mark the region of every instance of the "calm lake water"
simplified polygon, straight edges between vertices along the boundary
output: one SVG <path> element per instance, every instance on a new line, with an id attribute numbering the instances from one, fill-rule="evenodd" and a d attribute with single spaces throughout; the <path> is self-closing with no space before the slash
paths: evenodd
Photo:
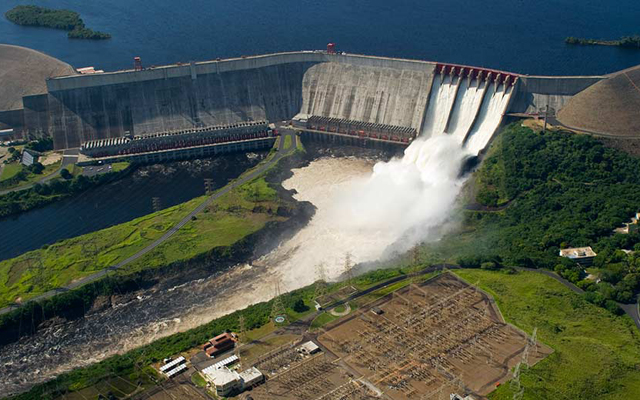
<path id="1" fill-rule="evenodd" d="M 597 0 L 555 0 L 529 1 L 493 0 L 485 2 L 465 0 L 401 0 L 395 1 L 369 0 L 240 0 L 113 0 L 97 1 L 75 0 L 1 0 L 0 14 L 18 4 L 35 4 L 78 11 L 89 28 L 112 33 L 113 39 L 103 41 L 69 40 L 64 31 L 16 26 L 0 16 L 0 42 L 35 48 L 65 61 L 76 67 L 91 66 L 107 70 L 130 68 L 133 56 L 141 56 L 145 65 L 154 65 L 283 51 L 323 48 L 330 41 L 336 42 L 340 50 L 356 53 L 402 57 L 489 67 L 531 74 L 564 75 L 609 73 L 640 63 L 640 51 L 606 47 L 577 47 L 564 45 L 566 36 L 615 39 L 625 35 L 640 34 L 640 0 L 619 0 L 614 3 Z M 43 245 L 127 221 L 151 211 L 151 197 L 160 197 L 164 207 L 183 202 L 203 193 L 203 176 L 215 172 L 211 169 L 199 169 L 190 164 L 145 168 L 120 182 L 92 190 L 82 196 L 26 213 L 17 218 L 0 220 L 0 259 L 12 257 Z M 218 186 L 242 172 L 239 165 L 214 175 Z"/>
<path id="2" fill-rule="evenodd" d="M 77 10 L 90 28 L 112 33 L 113 39 L 105 41 L 68 40 L 64 31 L 17 26 L 0 17 L 0 42 L 32 47 L 57 57 L 77 67 L 90 66 L 110 70 L 132 67 L 133 56 L 141 56 L 145 65 L 154 65 L 283 51 L 322 48 L 331 40 L 346 52 L 414 58 L 496 68 L 522 73 L 556 75 L 597 74 L 613 72 L 640 63 L 640 51 L 606 47 L 574 47 L 563 44 L 566 36 L 615 39 L 625 35 L 640 34 L 640 1 L 564 0 L 521 1 L 505 0 L 476 1 L 466 0 L 277 0 L 135 0 L 109 0 L 97 1 L 75 0 L 2 0 L 0 6 L 2 13 L 17 4 L 35 4 Z"/>

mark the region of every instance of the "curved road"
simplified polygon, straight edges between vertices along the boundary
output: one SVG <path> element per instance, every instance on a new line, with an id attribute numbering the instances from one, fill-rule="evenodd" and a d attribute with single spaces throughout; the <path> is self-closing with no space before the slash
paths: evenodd
<path id="1" fill-rule="evenodd" d="M 293 153 L 297 148 L 296 143 L 297 137 L 293 131 L 281 129 L 281 136 L 279 140 L 278 151 L 271 159 L 261 164 L 251 172 L 245 175 L 211 195 L 202 203 L 190 213 L 172 227 L 161 237 L 148 245 L 133 255 L 117 264 L 97 272 L 74 282 L 62 288 L 57 288 L 44 293 L 29 300 L 30 301 L 39 301 L 53 296 L 57 294 L 71 290 L 104 277 L 111 271 L 117 270 L 137 260 L 162 244 L 169 239 L 195 216 L 201 212 L 212 202 L 225 194 L 262 174 L 281 159 Z M 22 307 L 18 303 L 10 306 L 0 309 L 0 315 L 8 312 L 16 308 Z M 291 145 L 289 149 L 284 150 L 285 136 L 291 136 Z"/>
<path id="2" fill-rule="evenodd" d="M 62 169 L 74 164 L 77 162 L 79 154 L 79 149 L 70 149 L 63 152 L 62 161 L 60 166 L 57 170 L 35 182 L 26 185 L 0 191 L 0 196 L 11 192 L 20 191 L 26 190 L 31 188 L 37 184 L 42 184 L 47 182 L 57 177 Z"/>

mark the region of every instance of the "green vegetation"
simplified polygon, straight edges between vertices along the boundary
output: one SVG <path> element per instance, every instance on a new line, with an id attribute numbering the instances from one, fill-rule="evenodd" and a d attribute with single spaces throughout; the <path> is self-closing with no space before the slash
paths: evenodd
<path id="1" fill-rule="evenodd" d="M 51 138 L 42 138 L 37 140 L 29 142 L 25 146 L 26 149 L 34 150 L 34 151 L 42 153 L 44 152 L 53 150 L 53 139 Z"/>
<path id="2" fill-rule="evenodd" d="M 288 135 L 284 137 L 284 148 L 285 150 L 290 148 L 292 144 L 292 137 L 289 135 Z"/>
<path id="3" fill-rule="evenodd" d="M 637 361 L 640 356 L 640 337 L 636 328 L 628 317 L 617 317 L 589 303 L 551 278 L 535 272 L 523 272 L 515 274 L 477 270 L 462 270 L 455 273 L 470 283 L 479 282 L 479 286 L 493 296 L 506 320 L 522 329 L 529 334 L 537 327 L 538 340 L 553 348 L 554 353 L 531 368 L 526 369 L 521 374 L 521 383 L 525 389 L 524 400 L 593 399 L 604 400 L 640 398 L 640 375 Z M 515 397 L 506 383 L 488 397 L 495 400 L 510 400 Z"/>
<path id="4" fill-rule="evenodd" d="M 130 165 L 130 163 L 128 162 L 117 162 L 112 164 L 111 163 L 112 168 L 112 172 L 118 172 L 127 169 Z M 75 165 L 74 163 L 74 167 L 78 167 Z"/>
<path id="5" fill-rule="evenodd" d="M 342 313 L 346 311 L 346 306 L 345 304 L 341 304 L 332 309 L 336 313 Z"/>
<path id="6" fill-rule="evenodd" d="M 12 162 L 14 163 L 9 163 L 4 165 L 2 169 L 2 174 L 0 177 L 0 182 L 7 181 L 13 178 L 17 175 L 22 171 L 22 166 L 23 165 L 18 162 Z"/>
<path id="7" fill-rule="evenodd" d="M 106 33 L 91 30 L 85 26 L 83 21 L 77 12 L 63 9 L 52 9 L 31 5 L 18 5 L 5 13 L 5 17 L 10 21 L 16 24 L 26 26 L 48 27 L 56 29 L 67 30 L 69 38 L 88 39 L 108 39 L 112 36 Z"/>
<path id="8" fill-rule="evenodd" d="M 564 42 L 571 45 L 595 45 L 616 46 L 626 48 L 633 48 L 640 49 L 640 35 L 635 35 L 633 36 L 625 36 L 618 40 L 604 40 L 590 39 L 571 37 L 567 37 Z"/>
<path id="9" fill-rule="evenodd" d="M 300 138 L 300 136 L 296 136 L 296 142 L 297 150 L 301 152 L 306 152 L 306 151 L 302 142 Z"/>
<path id="10" fill-rule="evenodd" d="M 59 242 L 0 263 L 0 308 L 19 299 L 23 301 L 56 287 L 62 287 L 70 282 L 116 264 L 139 251 L 161 236 L 204 201 L 205 197 L 199 197 L 185 203 L 103 230 Z M 218 199 L 195 219 L 186 224 L 172 238 L 127 267 L 126 272 L 130 273 L 145 269 L 158 267 L 180 261 L 184 261 L 207 252 L 216 247 L 227 247 L 264 227 L 267 222 L 285 220 L 277 214 L 280 206 L 275 190 L 270 187 L 263 178 L 258 178 L 231 191 Z M 44 269 L 35 268 L 33 260 L 37 260 Z"/>
<path id="11" fill-rule="evenodd" d="M 191 381 L 197 386 L 203 388 L 207 386 L 207 383 L 203 376 L 198 372 L 196 371 L 191 377 Z"/>
<path id="12" fill-rule="evenodd" d="M 314 319 L 311 324 L 311 330 L 313 330 L 318 329 L 339 318 L 327 312 L 323 312 Z"/>
<path id="13" fill-rule="evenodd" d="M 509 203 L 499 212 L 465 211 L 462 230 L 447 237 L 440 243 L 426 247 L 432 261 L 446 260 L 460 263 L 465 266 L 478 268 L 485 262 L 485 269 L 497 268 L 501 265 L 551 269 L 594 294 L 587 294 L 587 298 L 618 313 L 615 301 L 635 301 L 635 296 L 640 290 L 639 259 L 633 255 L 620 254 L 617 249 L 634 249 L 640 241 L 640 234 L 613 235 L 613 229 L 621 225 L 640 209 L 640 160 L 606 147 L 593 137 L 554 132 L 536 133 L 529 129 L 513 124 L 503 131 L 494 144 L 477 175 L 477 202 L 490 206 Z M 602 276 L 606 280 L 599 284 L 580 281 L 585 277 L 583 269 L 569 259 L 558 257 L 560 248 L 592 246 L 597 253 L 601 253 L 596 261 L 599 269 L 612 271 Z"/>
<path id="14" fill-rule="evenodd" d="M 9 170 L 6 175 L 3 170 L 3 175 L 0 179 L 0 189 L 5 190 L 19 188 L 23 186 L 29 185 L 55 173 L 59 168 L 61 164 L 61 161 L 45 166 L 38 162 L 28 167 L 25 166 L 18 162 L 5 165 L 4 170 Z"/>
<path id="15" fill-rule="evenodd" d="M 55 178 L 45 184 L 35 184 L 32 188 L 8 193 L 0 196 L 0 218 L 21 213 L 74 195 L 85 191 L 90 188 L 115 181 L 129 172 L 129 168 L 113 170 L 109 173 L 101 174 L 90 177 L 82 176 L 80 167 L 73 166 L 73 174 L 66 169 L 60 170 L 61 179 Z M 16 175 L 12 179 L 0 182 L 0 189 L 15 188 L 25 184 L 37 181 L 57 170 L 61 164 L 57 163 L 43 168 L 41 176 L 23 171 L 19 180 Z"/>

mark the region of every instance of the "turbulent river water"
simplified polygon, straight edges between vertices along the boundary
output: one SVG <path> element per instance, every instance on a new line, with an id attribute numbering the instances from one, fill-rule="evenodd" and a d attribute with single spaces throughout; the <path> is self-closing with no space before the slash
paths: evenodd
<path id="1" fill-rule="evenodd" d="M 404 157 L 382 162 L 353 157 L 321 157 L 302 168 L 294 169 L 292 177 L 283 182 L 284 189 L 294 189 L 296 200 L 311 202 L 317 211 L 308 224 L 265 256 L 206 278 L 190 281 L 171 287 L 160 285 L 134 296 L 112 308 L 90 314 L 86 318 L 42 330 L 34 336 L 0 348 L 0 360 L 9 360 L 0 365 L 0 393 L 11 393 L 24 390 L 36 383 L 50 379 L 63 372 L 151 342 L 161 337 L 192 328 L 234 311 L 274 297 L 277 287 L 282 293 L 312 284 L 318 277 L 317 265 L 324 264 L 325 278 L 333 281 L 343 273 L 347 252 L 354 263 L 375 261 L 385 257 L 391 247 L 401 252 L 418 241 L 437 237 L 439 229 L 447 221 L 462 184 L 459 173 L 463 160 L 470 153 L 448 134 L 431 138 L 415 140 L 406 150 Z"/>
<path id="2" fill-rule="evenodd" d="M 294 170 L 293 176 L 282 184 L 285 188 L 297 190 L 296 199 L 308 201 L 317 206 L 317 212 L 308 225 L 272 252 L 250 264 L 240 265 L 211 277 L 188 282 L 176 287 L 156 287 L 125 303 L 76 321 L 42 330 L 35 335 L 0 349 L 0 393 L 12 393 L 24 390 L 36 383 L 45 381 L 73 368 L 94 363 L 116 353 L 124 352 L 164 336 L 189 329 L 231 312 L 273 297 L 276 282 L 281 281 L 280 290 L 287 291 L 312 283 L 315 279 L 314 267 L 320 260 L 316 251 L 324 245 L 336 245 L 341 239 L 332 234 L 330 227 L 331 209 L 329 205 L 335 193 L 340 193 L 355 180 L 365 179 L 372 174 L 373 161 L 355 158 L 320 158 L 306 167 Z M 339 259 L 343 256 L 342 250 L 336 250 L 334 263 L 328 262 L 327 278 L 336 278 L 341 272 Z M 345 251 L 350 246 L 358 246 L 357 242 L 343 243 Z M 361 261 L 368 258 L 355 254 Z"/>

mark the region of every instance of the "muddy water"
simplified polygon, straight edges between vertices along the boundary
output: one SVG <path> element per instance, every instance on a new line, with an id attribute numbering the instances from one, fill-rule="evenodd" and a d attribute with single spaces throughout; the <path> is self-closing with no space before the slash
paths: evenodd
<path id="1" fill-rule="evenodd" d="M 311 283 L 316 279 L 315 266 L 320 262 L 325 262 L 327 278 L 336 278 L 342 271 L 344 254 L 351 249 L 353 261 L 365 261 L 376 257 L 383 249 L 370 253 L 371 249 L 379 247 L 374 238 L 365 237 L 346 237 L 330 229 L 333 222 L 330 204 L 334 195 L 357 179 L 363 179 L 370 176 L 373 162 L 354 158 L 320 158 L 304 168 L 294 170 L 293 176 L 282 184 L 285 188 L 298 190 L 297 199 L 311 201 L 317 208 L 317 212 L 308 225 L 271 253 L 250 264 L 237 266 L 226 272 L 175 287 L 166 288 L 158 287 L 143 293 L 126 303 L 77 321 L 43 330 L 36 335 L 0 349 L 0 393 L 7 394 L 25 390 L 35 383 L 45 381 L 73 368 L 94 363 L 116 353 L 120 353 L 151 342 L 158 338 L 189 329 L 231 312 L 273 297 L 275 284 L 279 280 L 281 290 L 288 291 Z"/>

